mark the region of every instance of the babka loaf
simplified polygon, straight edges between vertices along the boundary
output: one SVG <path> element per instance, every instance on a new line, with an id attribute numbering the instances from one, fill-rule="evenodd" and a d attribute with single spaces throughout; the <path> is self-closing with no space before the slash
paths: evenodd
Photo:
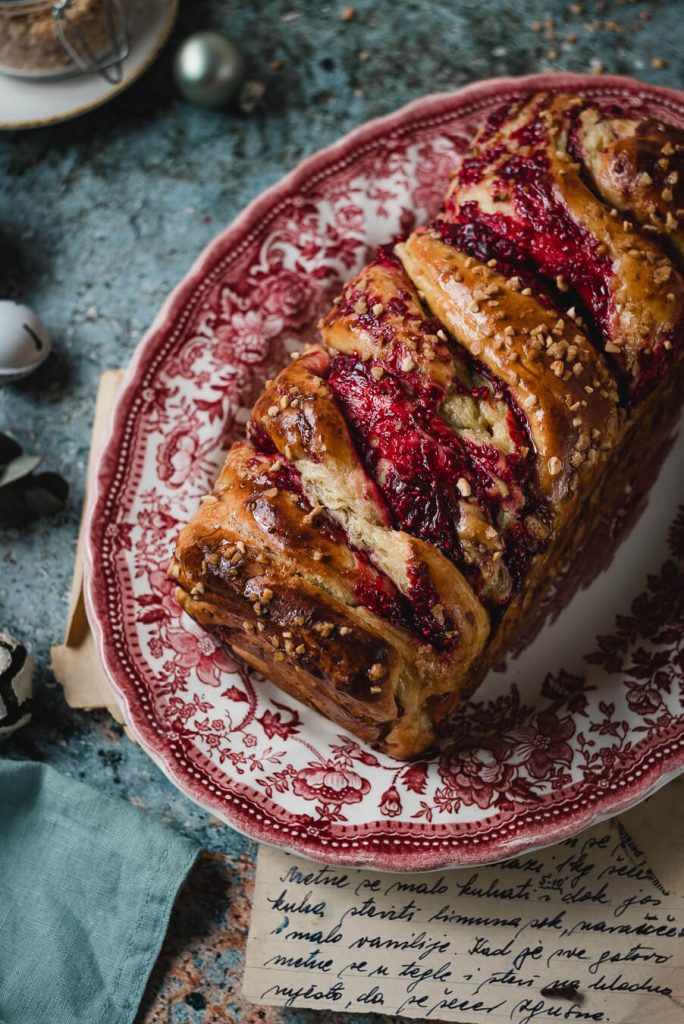
<path id="1" fill-rule="evenodd" d="M 684 256 L 683 134 L 660 123 L 600 110 L 576 96 L 545 94 L 511 105 L 490 116 L 452 176 L 444 205 L 433 223 L 400 242 L 379 248 L 374 260 L 347 284 L 320 325 L 321 344 L 307 349 L 270 382 L 256 404 L 246 439 L 233 445 L 214 488 L 180 534 L 169 571 L 183 609 L 284 690 L 395 757 L 413 757 L 431 745 L 456 709 L 520 634 L 563 566 L 575 555 L 606 502 L 618 500 L 632 462 L 641 457 L 656 426 L 668 422 L 681 391 L 684 324 L 684 281 L 676 263 Z"/>

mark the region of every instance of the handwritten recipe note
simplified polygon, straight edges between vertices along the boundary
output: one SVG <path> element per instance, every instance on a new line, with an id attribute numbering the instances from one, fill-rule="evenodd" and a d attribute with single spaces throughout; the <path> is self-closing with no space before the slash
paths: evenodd
<path id="1" fill-rule="evenodd" d="M 245 996 L 254 1003 L 356 1012 L 370 1011 L 471 1024 L 478 1022 L 532 1024 L 561 1021 L 619 1024 L 681 1024 L 684 1020 L 684 900 L 667 892 L 623 826 L 614 820 L 559 845 L 489 867 L 404 875 L 323 866 L 267 847 L 260 847 L 244 984 Z"/>

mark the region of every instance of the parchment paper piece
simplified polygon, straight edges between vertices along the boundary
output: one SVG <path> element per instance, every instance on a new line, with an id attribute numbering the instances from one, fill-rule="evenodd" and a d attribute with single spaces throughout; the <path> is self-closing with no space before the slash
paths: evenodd
<path id="1" fill-rule="evenodd" d="M 265 846 L 260 848 L 244 979 L 244 994 L 253 1003 L 355 1012 L 371 1011 L 466 1024 L 545 1024 L 558 1021 L 588 1021 L 606 1024 L 682 1024 L 684 1020 L 684 900 L 667 891 L 619 819 L 613 819 L 561 844 L 493 866 L 416 875 L 395 875 L 363 870 L 322 866 Z M 680 892 L 684 870 L 681 854 L 668 840 L 668 825 L 662 816 L 673 800 L 667 790 L 652 798 L 648 813 L 657 824 L 659 863 Z"/>
<path id="2" fill-rule="evenodd" d="M 67 702 L 71 707 L 91 710 L 105 707 L 117 721 L 124 723 L 123 715 L 100 661 L 88 621 L 83 596 L 83 565 L 85 537 L 86 494 L 79 532 L 64 644 L 51 647 L 52 668 L 56 679 L 63 687 Z M 88 471 L 88 490 L 92 484 L 97 456 L 108 426 L 112 406 L 124 374 L 124 370 L 109 370 L 102 375 L 98 391 L 92 432 Z"/>

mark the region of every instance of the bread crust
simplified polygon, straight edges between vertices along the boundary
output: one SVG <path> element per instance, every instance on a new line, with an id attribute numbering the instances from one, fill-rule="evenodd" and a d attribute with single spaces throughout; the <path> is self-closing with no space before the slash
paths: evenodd
<path id="1" fill-rule="evenodd" d="M 682 245 L 677 229 L 663 230 L 672 200 L 634 182 L 666 146 L 674 160 L 684 149 L 682 132 L 602 113 L 575 97 L 542 95 L 510 109 L 484 128 L 452 179 L 443 209 L 433 224 L 382 250 L 343 290 L 319 325 L 322 341 L 291 361 L 256 401 L 247 439 L 233 444 L 214 488 L 181 532 L 169 570 L 182 608 L 287 693 L 399 759 L 418 755 L 434 743 L 456 709 L 529 626 L 559 574 L 580 551 L 598 520 L 619 505 L 636 464 L 671 422 L 681 397 L 684 282 L 675 264 Z M 558 257 L 529 242 L 525 190 L 549 194 L 570 241 L 585 239 L 595 280 L 591 295 L 579 270 L 571 264 L 553 278 Z M 540 236 L 551 238 L 549 225 L 540 224 Z M 656 217 L 657 231 L 643 231 Z"/>

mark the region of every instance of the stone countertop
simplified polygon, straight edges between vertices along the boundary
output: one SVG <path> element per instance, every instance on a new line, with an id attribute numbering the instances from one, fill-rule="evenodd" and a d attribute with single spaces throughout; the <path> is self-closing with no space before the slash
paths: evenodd
<path id="1" fill-rule="evenodd" d="M 33 131 L 0 134 L 0 295 L 30 303 L 48 323 L 57 348 L 43 368 L 25 382 L 0 388 L 0 430 L 11 430 L 28 451 L 42 454 L 45 468 L 60 471 L 72 486 L 66 512 L 0 533 L 0 625 L 22 638 L 36 659 L 37 705 L 32 726 L 4 746 L 10 757 L 39 757 L 61 770 L 129 800 L 198 840 L 205 850 L 177 905 L 163 952 L 151 978 L 139 1017 L 140 1024 L 276 1021 L 303 1024 L 319 1019 L 344 1024 L 345 1015 L 263 1009 L 242 1002 L 240 984 L 256 846 L 188 802 L 105 713 L 86 714 L 68 709 L 49 669 L 49 647 L 63 637 L 97 382 L 103 369 L 124 365 L 164 298 L 209 240 L 255 196 L 309 154 L 360 123 L 428 92 L 453 89 L 480 78 L 553 69 L 622 73 L 662 85 L 684 87 L 680 5 L 674 0 L 655 0 L 650 4 L 612 0 L 569 3 L 552 0 L 356 0 L 350 20 L 341 18 L 342 4 L 307 0 L 196 1 L 183 3 L 171 43 L 142 79 L 112 103 L 73 122 Z M 248 58 L 250 77 L 267 85 L 264 106 L 252 116 L 202 111 L 179 100 L 169 70 L 174 47 L 191 31 L 207 26 L 229 32 Z M 355 1021 L 380 1024 L 387 1018 L 364 1014 Z"/>

